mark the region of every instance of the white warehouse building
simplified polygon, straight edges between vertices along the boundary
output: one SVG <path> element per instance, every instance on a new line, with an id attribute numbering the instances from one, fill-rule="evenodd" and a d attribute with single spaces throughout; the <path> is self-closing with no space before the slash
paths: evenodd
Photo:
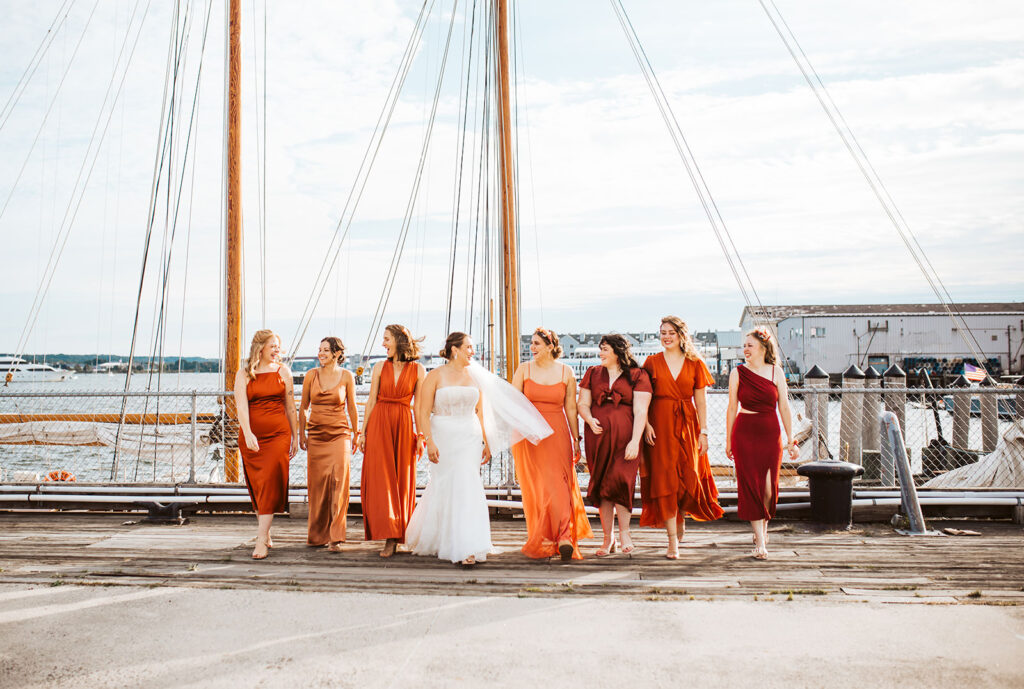
<path id="1" fill-rule="evenodd" d="M 1024 372 L 1024 302 L 956 304 L 953 308 L 963 319 L 970 333 L 961 333 L 942 304 L 795 305 L 765 306 L 761 319 L 755 318 L 755 313 L 761 313 L 761 307 L 745 307 L 739 324 L 744 332 L 756 326 L 759 320 L 770 322 L 786 357 L 801 375 L 816 364 L 829 373 L 841 373 L 853 363 L 862 368 L 873 366 L 881 373 L 893 363 L 908 371 L 924 367 L 936 373 L 961 373 L 964 361 L 972 364 L 976 358 L 964 338 L 972 335 L 988 369 L 995 374 L 1019 374 Z"/>

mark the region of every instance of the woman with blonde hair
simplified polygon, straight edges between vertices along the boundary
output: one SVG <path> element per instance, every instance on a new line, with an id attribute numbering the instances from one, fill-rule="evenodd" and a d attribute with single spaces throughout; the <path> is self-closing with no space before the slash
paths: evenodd
<path id="1" fill-rule="evenodd" d="M 298 450 L 298 420 L 294 402 L 292 376 L 289 368 L 279 361 L 281 347 L 279 337 L 272 331 L 264 328 L 253 335 L 249 357 L 235 376 L 234 393 L 240 440 L 238 444 L 242 457 L 244 475 L 254 509 L 258 517 L 258 533 L 252 559 L 265 559 L 271 546 L 270 529 L 274 514 L 287 511 L 289 462 Z"/>
<path id="2" fill-rule="evenodd" d="M 562 561 L 582 558 L 578 546 L 579 540 L 593 537 L 577 481 L 575 466 L 581 459 L 576 399 L 576 379 L 570 367 L 557 361 L 563 352 L 558 337 L 552 330 L 537 327 L 531 338 L 530 349 L 533 360 L 523 363 L 516 371 L 512 383 L 539 411 L 555 433 L 534 445 L 524 440 L 514 445 L 512 449 L 527 528 L 527 540 L 521 550 L 530 558 L 545 558 L 559 555 Z"/>
<path id="3" fill-rule="evenodd" d="M 743 345 L 744 363 L 730 373 L 727 416 L 726 455 L 735 462 L 738 499 L 737 518 L 750 522 L 754 537 L 753 558 L 762 560 L 767 558 L 767 522 L 774 517 L 778 495 L 778 479 L 783 449 L 788 449 L 791 459 L 796 459 L 799 453 L 792 439 L 792 426 L 786 379 L 783 370 L 777 363 L 775 344 L 768 329 L 762 326 L 747 333 Z M 786 445 L 781 444 L 779 416 L 786 434 Z"/>
<path id="4" fill-rule="evenodd" d="M 707 410 L 705 389 L 715 382 L 691 340 L 686 323 L 676 316 L 665 316 L 661 321 L 659 336 L 664 352 L 647 357 L 643 367 L 651 378 L 653 393 L 645 433 L 647 448 L 641 474 L 642 513 L 640 519 L 640 527 L 666 528 L 668 539 L 666 558 L 678 559 L 678 544 L 685 532 L 685 516 L 689 515 L 700 521 L 716 520 L 724 514 L 717 501 L 718 492 L 712 475 L 708 458 Z"/>
<path id="5" fill-rule="evenodd" d="M 358 421 L 355 399 L 355 383 L 353 374 L 339 365 L 344 361 L 345 348 L 339 337 L 329 336 L 321 340 L 318 352 L 319 367 L 308 371 L 304 377 L 299 415 L 300 445 L 307 453 L 308 519 L 307 544 L 311 546 L 327 545 L 330 552 L 341 552 L 340 544 L 346 540 L 347 515 L 349 502 L 349 473 L 352 448 L 352 429 L 357 427 Z"/>
<path id="6" fill-rule="evenodd" d="M 421 447 L 414 426 L 413 405 L 426 374 L 424 367 L 418 361 L 420 354 L 419 343 L 403 325 L 393 324 L 385 327 L 382 344 L 387 354 L 386 360 L 375 365 L 372 372 L 371 385 L 364 413 L 363 431 L 356 440 L 363 453 L 361 484 L 361 498 L 366 540 L 386 540 L 380 556 L 387 559 L 394 554 L 399 543 L 405 543 L 407 526 L 415 507 L 416 491 L 416 466 Z"/>

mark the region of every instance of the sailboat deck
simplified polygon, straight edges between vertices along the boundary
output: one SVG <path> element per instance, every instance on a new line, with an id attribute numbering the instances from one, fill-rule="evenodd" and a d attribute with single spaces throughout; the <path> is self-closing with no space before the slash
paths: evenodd
<path id="1" fill-rule="evenodd" d="M 568 563 L 528 560 L 518 550 L 526 535 L 522 519 L 492 521 L 493 541 L 502 552 L 468 570 L 434 559 L 400 552 L 387 562 L 378 557 L 379 543 L 364 543 L 359 519 L 349 520 L 349 542 L 340 555 L 305 546 L 305 519 L 275 519 L 274 547 L 268 560 L 256 563 L 250 557 L 256 521 L 249 515 L 199 516 L 184 527 L 131 523 L 125 514 L 65 513 L 0 513 L 0 583 L 139 585 L 467 595 L 562 596 L 583 594 L 659 598 L 782 597 L 817 596 L 835 600 L 918 603 L 981 603 L 1024 604 L 1024 527 L 1007 522 L 936 522 L 931 526 L 964 528 L 980 532 L 980 536 L 900 536 L 884 524 L 862 524 L 847 532 L 818 532 L 805 522 L 774 522 L 771 531 L 771 558 L 763 563 L 750 558 L 750 535 L 746 524 L 727 520 L 709 524 L 690 524 L 679 561 L 664 559 L 663 531 L 634 529 L 635 552 L 600 558 L 591 556 L 600 541 L 584 543 L 585 560 Z"/>

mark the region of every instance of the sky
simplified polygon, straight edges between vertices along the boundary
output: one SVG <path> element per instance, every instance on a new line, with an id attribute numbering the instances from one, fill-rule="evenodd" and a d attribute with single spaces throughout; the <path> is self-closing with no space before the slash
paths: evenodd
<path id="1" fill-rule="evenodd" d="M 0 38 L 0 230 L 3 246 L 0 352 L 128 353 L 138 304 L 137 353 L 216 357 L 221 347 L 225 6 L 221 0 L 179 3 L 187 38 L 180 73 L 171 199 L 178 223 L 168 222 L 166 177 L 151 208 L 174 14 L 173 4 L 140 0 L 68 0 L 25 3 L 0 0 L 5 27 Z M 243 0 L 243 210 L 245 234 L 244 338 L 263 325 L 281 333 L 289 353 L 313 356 L 320 336 L 339 334 L 352 352 L 379 350 L 371 325 L 405 220 L 409 229 L 382 321 L 405 323 L 433 349 L 445 339 L 448 283 L 455 274 L 450 327 L 481 334 L 486 326 L 480 307 L 492 295 L 472 274 L 473 186 L 456 187 L 461 109 L 479 122 L 479 69 L 469 68 L 469 104 L 459 99 L 471 45 L 481 55 L 468 2 L 436 0 L 336 262 L 304 339 L 295 334 L 342 215 L 422 4 L 371 0 L 272 3 Z M 744 301 L 609 4 L 597 1 L 514 1 L 523 330 L 543 325 L 561 332 L 655 330 L 662 315 L 679 314 L 696 330 L 737 328 Z M 940 1 L 833 3 L 775 0 L 952 297 L 959 301 L 1024 301 L 1024 5 L 1018 2 L 965 3 Z M 937 300 L 756 1 L 648 2 L 624 3 L 763 304 L 933 302 Z M 407 214 L 450 25 L 452 36 L 419 193 Z M 465 179 L 473 178 L 478 127 L 469 127 Z M 455 271 L 449 271 L 456 197 L 460 209 Z M 61 18 L 41 59 L 33 60 L 53 23 Z M 17 86 L 31 64 L 36 66 L 23 89 Z M 143 251 L 152 214 L 149 255 Z"/>

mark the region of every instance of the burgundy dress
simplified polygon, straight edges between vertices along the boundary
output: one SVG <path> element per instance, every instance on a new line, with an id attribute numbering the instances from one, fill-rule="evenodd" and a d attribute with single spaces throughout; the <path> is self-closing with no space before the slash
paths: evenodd
<path id="1" fill-rule="evenodd" d="M 774 518 L 778 496 L 778 480 L 782 457 L 780 425 L 776 411 L 778 400 L 778 390 L 773 380 L 769 380 L 741 365 L 737 367 L 739 379 L 737 396 L 741 409 L 751 413 L 737 413 L 732 432 L 731 443 L 736 473 L 738 497 L 738 519 L 746 521 L 754 521 Z M 764 500 L 766 482 L 770 482 L 771 494 L 769 503 Z"/>
<path id="2" fill-rule="evenodd" d="M 596 365 L 587 370 L 579 387 L 590 390 L 592 399 L 591 414 L 601 425 L 603 432 L 596 436 L 587 424 L 584 437 L 587 463 L 590 476 L 586 500 L 595 507 L 605 500 L 631 508 L 633 504 L 637 476 L 642 457 L 629 461 L 625 460 L 625 450 L 632 436 L 634 419 L 633 408 L 633 392 L 651 393 L 652 389 L 648 374 L 641 368 L 633 368 L 630 372 L 631 381 L 627 382 L 624 374 L 619 376 L 609 390 L 609 376 L 606 367 Z M 643 443 L 639 451 L 643 452 Z"/>

